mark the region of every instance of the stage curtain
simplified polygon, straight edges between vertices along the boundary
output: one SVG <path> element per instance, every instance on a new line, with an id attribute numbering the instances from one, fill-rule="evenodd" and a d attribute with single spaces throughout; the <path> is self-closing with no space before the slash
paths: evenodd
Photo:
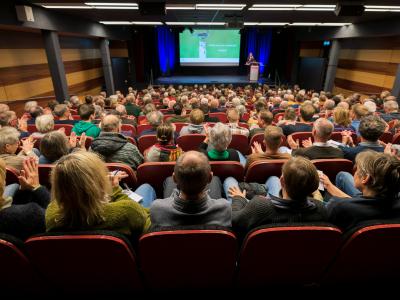
<path id="1" fill-rule="evenodd" d="M 155 30 L 157 31 L 158 53 L 159 64 L 161 73 L 163 76 L 171 74 L 175 67 L 176 54 L 175 51 L 175 38 L 174 33 L 168 27 L 164 26 L 160 26 Z"/>
<path id="2" fill-rule="evenodd" d="M 255 59 L 259 62 L 263 64 L 263 66 L 260 66 L 260 74 L 263 74 L 267 67 L 268 67 L 271 50 L 272 31 L 273 30 L 269 29 L 249 28 L 246 33 L 246 54 L 247 52 L 246 59 L 248 54 L 248 53 L 252 52 Z"/>

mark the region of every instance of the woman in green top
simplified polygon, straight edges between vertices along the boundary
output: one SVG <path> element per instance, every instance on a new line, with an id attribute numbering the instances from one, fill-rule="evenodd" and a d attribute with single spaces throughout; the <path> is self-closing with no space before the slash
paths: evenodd
<path id="1" fill-rule="evenodd" d="M 58 161 L 53 170 L 51 176 L 52 189 L 51 194 L 51 201 L 46 211 L 46 231 L 90 230 L 97 229 L 115 231 L 130 236 L 138 236 L 149 229 L 150 225 L 149 211 L 123 193 L 118 181 L 128 175 L 123 172 L 114 176 L 109 175 L 106 165 L 95 153 L 79 151 L 63 157 Z M 155 195 L 154 190 L 151 196 L 154 200 Z M 141 195 L 146 199 L 149 195 Z M 149 202 L 148 198 L 142 202 Z M 151 189 L 150 185 L 145 186 Z"/>

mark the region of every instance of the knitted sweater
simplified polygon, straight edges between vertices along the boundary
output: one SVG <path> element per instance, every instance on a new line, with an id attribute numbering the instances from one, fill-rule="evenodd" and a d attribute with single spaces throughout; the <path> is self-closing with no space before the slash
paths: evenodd
<path id="1" fill-rule="evenodd" d="M 109 230 L 130 236 L 138 236 L 149 229 L 150 225 L 150 221 L 149 210 L 132 200 L 126 195 L 122 193 L 122 189 L 119 187 L 114 189 L 111 197 L 111 201 L 104 205 L 103 221 L 89 228 L 72 228 L 78 230 Z M 52 199 L 46 211 L 46 231 L 57 231 L 70 230 L 72 229 L 57 221 L 59 217 L 58 213 L 59 209 L 57 202 Z"/>

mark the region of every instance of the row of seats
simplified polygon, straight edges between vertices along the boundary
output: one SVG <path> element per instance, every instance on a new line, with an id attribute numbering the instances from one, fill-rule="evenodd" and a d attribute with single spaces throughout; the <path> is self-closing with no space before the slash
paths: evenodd
<path id="1" fill-rule="evenodd" d="M 137 256 L 127 239 L 115 233 L 102 231 L 67 233 L 48 233 L 29 238 L 25 243 L 6 235 L 0 235 L 0 264 L 2 268 L 0 275 L 0 286 L 7 288 L 27 289 L 42 292 L 47 289 L 65 292 L 114 292 L 175 289 L 209 289 L 256 288 L 279 285 L 294 286 L 351 284 L 384 281 L 397 281 L 400 264 L 400 224 L 396 222 L 384 222 L 375 221 L 363 225 L 347 235 L 343 235 L 339 228 L 329 224 L 301 224 L 264 226 L 256 229 L 247 235 L 240 250 L 237 237 L 227 229 L 193 229 L 161 231 L 144 234 L 139 240 Z"/>
<path id="2" fill-rule="evenodd" d="M 228 177 L 233 177 L 240 182 L 256 182 L 264 184 L 270 176 L 281 176 L 282 165 L 287 161 L 284 159 L 277 159 L 275 160 L 263 160 L 252 163 L 246 171 L 241 163 L 234 161 L 211 161 L 210 164 L 214 175 L 219 177 L 222 181 Z M 147 162 L 139 165 L 136 173 L 127 165 L 119 163 L 105 163 L 110 171 L 119 170 L 124 171 L 130 176 L 121 181 L 133 189 L 142 183 L 149 183 L 156 191 L 158 196 L 162 197 L 163 183 L 166 178 L 172 175 L 175 166 L 175 162 Z M 334 182 L 337 172 L 344 171 L 352 173 L 353 169 L 353 164 L 350 160 L 342 159 L 319 159 L 312 161 L 318 170 L 322 171 Z M 45 186 L 50 187 L 50 173 L 54 165 L 50 164 L 41 164 L 39 168 L 40 183 Z M 6 184 L 18 183 L 18 172 L 11 167 L 7 167 Z"/>

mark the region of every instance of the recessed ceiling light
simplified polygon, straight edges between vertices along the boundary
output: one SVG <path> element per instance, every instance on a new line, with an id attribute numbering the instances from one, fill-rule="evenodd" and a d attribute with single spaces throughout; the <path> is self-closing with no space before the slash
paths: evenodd
<path id="1" fill-rule="evenodd" d="M 85 2 L 86 5 L 95 6 L 138 6 L 138 4 L 136 3 L 110 3 L 94 2 Z"/>
<path id="2" fill-rule="evenodd" d="M 197 23 L 193 22 L 166 22 L 167 25 L 194 25 Z"/>
<path id="3" fill-rule="evenodd" d="M 214 25 L 218 26 L 223 25 L 225 25 L 225 22 L 196 22 L 196 25 L 212 25 L 210 26 Z"/>
<path id="4" fill-rule="evenodd" d="M 101 9 L 118 10 L 138 10 L 138 7 L 136 6 L 92 6 L 93 8 L 97 9 Z"/>
<path id="5" fill-rule="evenodd" d="M 192 5 L 176 4 L 178 5 L 166 5 L 166 9 L 169 10 L 195 10 L 196 8 L 194 4 Z"/>
<path id="6" fill-rule="evenodd" d="M 245 4 L 196 4 L 196 9 L 201 10 L 241 10 L 247 5 Z"/>
<path id="7" fill-rule="evenodd" d="M 50 9 L 91 9 L 94 7 L 89 6 L 77 5 L 42 5 L 42 7 Z"/>
<path id="8" fill-rule="evenodd" d="M 105 25 L 132 25 L 132 22 L 128 21 L 102 21 L 98 22 L 101 23 Z"/>
<path id="9" fill-rule="evenodd" d="M 143 21 L 132 21 L 131 23 L 135 25 L 163 25 L 163 23 L 161 22 L 144 21 Z"/>

